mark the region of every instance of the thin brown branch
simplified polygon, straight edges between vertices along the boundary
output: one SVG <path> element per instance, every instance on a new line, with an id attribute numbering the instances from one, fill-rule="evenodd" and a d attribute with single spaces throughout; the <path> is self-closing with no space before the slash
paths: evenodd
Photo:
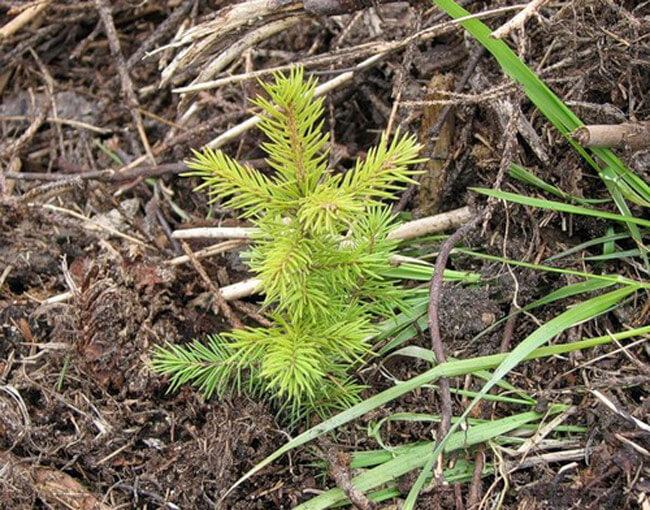
<path id="1" fill-rule="evenodd" d="M 481 501 L 481 478 L 483 470 L 485 457 L 484 450 L 484 445 L 478 445 L 474 460 L 475 463 L 472 481 L 469 490 L 467 501 L 467 506 L 468 510 L 474 510 L 478 508 Z"/>
<path id="2" fill-rule="evenodd" d="M 230 307 L 227 303 L 219 289 L 209 276 L 197 258 L 192 251 L 187 243 L 183 242 L 181 244 L 189 260 L 211 292 L 216 304 L 218 308 L 223 314 L 233 328 L 243 328 L 244 326 L 241 322 L 235 315 Z"/>
<path id="3" fill-rule="evenodd" d="M 110 169 L 84 172 L 72 174 L 60 173 L 49 173 L 9 172 L 4 173 L 5 178 L 12 180 L 60 181 L 68 181 L 73 182 L 92 179 L 104 182 L 115 183 L 133 180 L 137 178 L 144 178 L 160 176 L 167 174 L 178 174 L 189 170 L 184 163 L 170 163 L 168 164 L 142 166 L 125 172 L 117 172 Z"/>
<path id="4" fill-rule="evenodd" d="M 430 331 L 432 347 L 438 364 L 447 362 L 440 331 L 439 312 L 444 271 L 451 252 L 454 247 L 462 238 L 479 224 L 484 215 L 478 214 L 448 238 L 443 244 L 439 251 L 430 288 L 430 299 L 428 309 L 428 326 Z M 442 439 L 449 429 L 451 423 L 452 407 L 448 378 L 441 378 L 439 382 L 441 403 L 441 424 L 438 430 L 438 440 Z"/>
<path id="5" fill-rule="evenodd" d="M 320 443 L 329 464 L 329 472 L 334 479 L 337 485 L 346 495 L 352 504 L 359 510 L 372 510 L 377 508 L 376 504 L 368 499 L 366 495 L 354 486 L 349 468 L 349 464 L 351 460 L 350 456 L 340 450 L 332 443 L 322 438 Z"/>
<path id="6" fill-rule="evenodd" d="M 95 4 L 101 18 L 111 51 L 116 62 L 121 82 L 123 94 L 130 112 L 135 124 L 143 145 L 151 163 L 155 165 L 155 159 L 145 132 L 143 122 L 139 109 L 139 104 L 134 92 L 133 85 L 121 48 L 111 12 L 111 8 L 105 0 L 95 0 Z"/>

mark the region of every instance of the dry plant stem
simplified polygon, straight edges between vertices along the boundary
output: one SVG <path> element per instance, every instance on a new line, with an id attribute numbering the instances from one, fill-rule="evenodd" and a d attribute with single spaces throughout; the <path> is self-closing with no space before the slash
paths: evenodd
<path id="1" fill-rule="evenodd" d="M 217 239 L 251 239 L 259 230 L 255 228 L 239 227 L 206 227 L 202 228 L 197 228 L 177 230 L 172 233 L 172 238 L 177 239 L 210 238 Z"/>
<path id="2" fill-rule="evenodd" d="M 240 240 L 236 239 L 216 244 L 205 248 L 194 253 L 194 258 L 199 259 L 223 253 L 230 250 L 235 249 L 246 244 L 245 240 Z M 190 261 L 190 257 L 186 255 L 183 255 L 167 261 L 166 263 L 173 266 L 181 265 Z"/>
<path id="3" fill-rule="evenodd" d="M 373 510 L 378 506 L 367 498 L 366 495 L 355 487 L 352 481 L 352 476 L 349 469 L 350 457 L 345 453 L 337 449 L 336 445 L 325 439 L 321 439 L 320 443 L 329 464 L 329 473 L 334 479 L 337 485 L 346 495 L 355 508 L 359 510 Z"/>
<path id="4" fill-rule="evenodd" d="M 50 174 L 44 173 L 12 172 L 8 172 L 3 175 L 8 179 L 17 180 L 60 181 L 73 183 L 84 180 L 88 180 L 92 179 L 104 182 L 113 183 L 135 180 L 133 179 L 161 176 L 167 174 L 177 174 L 188 171 L 187 166 L 183 163 L 172 163 L 168 164 L 142 166 L 132 170 L 123 172 L 118 172 L 109 169 L 105 170 L 91 171 L 73 174 L 57 173 Z"/>
<path id="5" fill-rule="evenodd" d="M 505 471 L 509 473 L 539 465 L 546 465 L 557 462 L 566 462 L 584 460 L 588 450 L 584 448 L 580 448 L 576 449 L 548 453 L 524 459 L 522 461 L 516 460 L 508 461 L 506 462 Z"/>
<path id="6" fill-rule="evenodd" d="M 252 47 L 256 44 L 269 38 L 298 24 L 303 18 L 298 16 L 294 16 L 273 22 L 266 23 L 257 29 L 246 34 L 234 43 L 230 45 L 211 62 L 205 66 L 195 80 L 195 82 L 202 82 L 211 79 L 237 58 L 247 49 Z"/>
<path id="7" fill-rule="evenodd" d="M 133 89 L 133 84 L 128 71 L 124 57 L 122 53 L 117 33 L 111 13 L 111 9 L 105 0 L 95 0 L 95 4 L 101 18 L 109 44 L 112 53 L 115 58 L 121 82 L 123 94 L 141 139 L 143 145 L 151 163 L 155 165 L 155 159 L 145 132 L 141 115 L 138 109 L 139 105 Z"/>
<path id="8" fill-rule="evenodd" d="M 192 251 L 187 243 L 183 242 L 181 244 L 184 251 L 190 262 L 200 276 L 211 292 L 218 308 L 223 314 L 233 328 L 242 328 L 244 327 L 240 320 L 236 317 L 224 298 L 222 294 L 216 285 L 210 278 L 205 270 Z"/>
<path id="9" fill-rule="evenodd" d="M 455 93 L 461 93 L 467 84 L 474 71 L 485 51 L 484 47 L 481 46 L 474 51 L 467 64 L 463 73 L 457 83 L 454 90 Z M 453 105 L 450 104 L 445 107 L 428 134 L 432 137 L 438 137 L 444 125 L 453 109 Z M 417 188 L 417 184 L 413 183 L 406 189 L 393 209 L 394 213 L 402 211 L 413 196 Z"/>
<path id="10" fill-rule="evenodd" d="M 514 304 L 511 304 L 510 309 L 510 316 L 507 320 L 504 329 L 503 337 L 502 338 L 499 351 L 502 353 L 508 352 L 510 350 L 510 346 L 516 326 L 518 317 L 516 313 L 516 308 Z"/>
<path id="11" fill-rule="evenodd" d="M 64 119 L 49 117 L 43 119 L 49 123 L 68 125 L 72 127 L 89 130 L 101 134 L 108 134 L 112 132 L 112 130 L 99 127 L 71 119 Z M 22 121 L 29 120 L 29 117 L 20 115 L 16 115 L 10 116 L 0 115 L 0 121 Z"/>
<path id="12" fill-rule="evenodd" d="M 484 465 L 485 454 L 484 453 L 484 444 L 478 445 L 474 460 L 475 464 L 472 482 L 470 486 L 467 501 L 467 505 L 468 510 L 476 510 L 480 504 L 481 498 L 481 477 Z"/>
<path id="13" fill-rule="evenodd" d="M 129 241 L 139 245 L 145 248 L 153 249 L 152 247 L 141 240 L 127 234 L 125 234 L 107 225 L 101 224 L 74 211 L 49 204 L 40 204 L 28 202 L 26 205 L 29 207 L 37 207 L 71 216 L 81 220 L 85 223 L 88 230 L 99 231 L 104 230 L 115 236 L 121 237 Z"/>
<path id="14" fill-rule="evenodd" d="M 483 215 L 479 214 L 460 228 L 445 241 L 441 247 L 437 258 L 435 268 L 430 287 L 430 299 L 428 309 L 428 326 L 430 331 L 432 347 L 438 364 L 446 362 L 446 358 L 440 332 L 439 313 L 443 276 L 451 251 L 461 239 L 481 222 Z M 441 403 L 441 424 L 437 433 L 438 442 L 447 434 L 451 424 L 452 406 L 449 388 L 449 382 L 447 378 L 441 378 L 439 382 Z"/>
<path id="15" fill-rule="evenodd" d="M 0 28 L 0 41 L 9 37 L 14 34 L 33 19 L 51 3 L 51 0 L 42 0 L 27 8 L 12 20 Z"/>
<path id="16" fill-rule="evenodd" d="M 46 120 L 49 107 L 46 107 L 36 115 L 34 119 L 26 131 L 16 140 L 4 146 L 0 146 L 0 158 L 5 157 L 10 157 L 16 153 L 33 138 L 38 130 Z M 3 177 L 9 178 L 6 173 Z"/>
<path id="17" fill-rule="evenodd" d="M 264 317 L 253 305 L 244 301 L 236 300 L 231 301 L 233 307 L 239 310 L 245 314 L 252 319 L 256 321 L 261 325 L 268 328 L 272 327 L 273 323 L 269 320 Z"/>
<path id="18" fill-rule="evenodd" d="M 465 207 L 402 224 L 389 233 L 388 240 L 407 240 L 421 236 L 457 228 L 470 220 L 473 215 L 469 207 Z M 172 237 L 176 239 L 208 238 L 219 239 L 251 239 L 258 229 L 243 227 L 202 227 L 198 228 L 177 230 L 173 232 Z"/>
<path id="19" fill-rule="evenodd" d="M 623 418 L 627 420 L 646 433 L 650 433 L 650 425 L 649 425 L 633 416 L 626 410 L 616 406 L 612 401 L 601 392 L 597 390 L 591 390 L 591 393 L 607 407 L 611 411 L 617 414 Z"/>
<path id="20" fill-rule="evenodd" d="M 641 122 L 637 123 L 626 123 L 615 125 L 590 125 L 582 126 L 572 133 L 572 137 L 580 144 L 584 147 L 596 148 L 601 147 L 628 148 L 632 150 L 646 149 L 650 148 L 650 122 Z"/>
<path id="21" fill-rule="evenodd" d="M 468 205 L 461 208 L 432 216 L 423 218 L 405 223 L 396 228 L 389 233 L 388 238 L 392 240 L 399 240 L 403 241 L 429 234 L 436 233 L 459 227 L 471 219 L 473 215 Z"/>
<path id="22" fill-rule="evenodd" d="M 175 27 L 182 22 L 189 12 L 194 2 L 193 0 L 185 0 L 182 4 L 175 9 L 152 33 L 128 59 L 126 63 L 127 69 L 132 69 L 158 41 L 165 37 L 167 33 L 174 30 Z"/>
<path id="23" fill-rule="evenodd" d="M 498 39 L 502 39 L 506 37 L 514 30 L 522 29 L 527 20 L 531 17 L 537 14 L 540 8 L 550 0 L 532 0 L 525 8 L 503 25 L 492 33 L 491 37 Z"/>
<path id="24" fill-rule="evenodd" d="M 226 37 L 229 33 L 250 23 L 269 16 L 284 13 L 298 12 L 300 3 L 294 2 L 288 3 L 283 0 L 252 0 L 229 5 L 218 11 L 216 18 L 191 28 L 183 33 L 180 38 L 170 44 L 156 49 L 152 54 L 174 47 L 189 46 L 181 51 L 165 68 L 161 74 L 161 86 L 166 85 L 179 69 L 183 70 L 190 65 L 199 57 Z"/>

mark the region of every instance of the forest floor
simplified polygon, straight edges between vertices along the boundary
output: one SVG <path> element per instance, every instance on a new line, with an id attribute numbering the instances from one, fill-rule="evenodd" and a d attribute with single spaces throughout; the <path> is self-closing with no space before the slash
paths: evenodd
<path id="1" fill-rule="evenodd" d="M 313 7 L 327 3 L 273 1 L 229 4 L 220 0 L 0 1 L 0 455 L 0 508 L 289 508 L 336 484 L 316 463 L 323 455 L 314 444 L 284 456 L 217 503 L 237 479 L 295 434 L 269 404 L 244 395 L 228 400 L 206 399 L 191 387 L 167 394 L 167 380 L 148 369 L 152 347 L 166 343 L 184 343 L 231 327 L 212 301 L 212 291 L 170 232 L 185 227 L 246 225 L 236 215 L 192 191 L 197 182 L 179 176 L 192 149 L 210 143 L 261 168 L 260 133 L 255 128 L 225 139 L 216 138 L 251 117 L 250 99 L 262 90 L 253 78 L 270 76 L 263 71 L 298 63 L 322 82 L 348 75 L 326 95 L 326 128 L 331 136 L 332 165 L 349 169 L 389 125 L 417 134 L 428 158 L 420 189 L 400 201 L 400 208 L 415 218 L 485 201 L 466 188 L 493 185 L 502 164 L 506 129 L 513 113 L 523 119 L 511 159 L 573 196 L 597 198 L 605 193 L 600 180 L 473 40 L 436 8 L 425 2 L 383 4 L 340 15 L 317 14 Z M 588 427 L 588 457 L 563 470 L 561 464 L 536 465 L 511 475 L 503 508 L 648 508 L 650 436 L 581 388 L 599 389 L 637 420 L 650 418 L 650 352 L 645 342 L 607 357 L 605 347 L 519 366 L 516 384 L 544 401 L 576 404 L 578 411 L 569 421 Z M 650 119 L 650 1 L 569 0 L 548 3 L 505 40 L 586 123 L 597 124 Z M 495 320 L 571 281 L 566 277 L 458 255 L 447 267 L 479 272 L 491 282 L 481 287 L 444 287 L 441 328 L 447 351 L 458 357 L 485 355 L 509 348 L 561 309 L 555 303 L 494 331 L 472 344 L 467 341 Z M 489 221 L 463 242 L 491 254 L 534 263 L 607 232 L 606 222 L 500 203 Z M 395 411 L 435 413 L 439 404 L 433 392 L 420 391 L 344 428 L 335 439 L 340 449 L 378 448 L 365 425 Z M 649 323 L 648 297 L 567 332 L 572 340 Z M 198 261 L 215 285 L 222 287 L 250 276 L 238 256 L 244 245 Z M 517 13 L 510 0 L 460 2 L 495 29 Z M 422 496 L 418 508 L 461 508 L 467 488 L 451 486 Z M 402 422 L 390 426 L 386 441 L 392 444 L 432 437 L 433 424 Z M 570 266 L 583 271 L 635 273 L 635 265 L 574 257 Z M 230 303 L 234 316 L 248 324 L 260 324 L 259 301 L 254 296 Z M 393 384 L 372 362 L 358 374 L 372 394 Z M 649 182 L 650 151 L 619 151 L 620 157 Z M 425 364 L 406 359 L 391 361 L 393 374 L 403 380 L 426 370 Z M 501 189 L 525 192 L 525 185 L 507 177 Z M 175 89 L 213 80 L 212 86 L 182 93 Z M 187 244 L 195 252 L 216 242 L 193 239 Z M 486 478 L 479 489 L 484 495 L 495 479 Z M 412 343 L 428 345 L 425 331 Z M 454 401 L 461 411 L 466 399 Z M 403 479 L 406 492 L 413 480 Z"/>

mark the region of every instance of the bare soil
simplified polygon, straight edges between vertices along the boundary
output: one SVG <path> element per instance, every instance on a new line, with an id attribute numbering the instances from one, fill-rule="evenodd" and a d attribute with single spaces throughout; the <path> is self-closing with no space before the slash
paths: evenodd
<path id="1" fill-rule="evenodd" d="M 269 404 L 241 394 L 228 400 L 207 399 L 188 387 L 168 394 L 166 381 L 146 366 L 153 346 L 201 338 L 231 327 L 212 302 L 210 290 L 191 264 L 169 264 L 185 252 L 169 232 L 182 227 L 243 225 L 236 215 L 192 191 L 195 181 L 178 176 L 189 153 L 251 116 L 247 100 L 261 90 L 254 80 L 233 81 L 182 96 L 171 89 L 202 81 L 302 62 L 324 82 L 383 50 L 387 54 L 328 95 L 326 127 L 332 135 L 332 164 L 346 169 L 374 143 L 387 124 L 419 134 L 427 163 L 421 189 L 403 203 L 406 214 L 417 217 L 484 201 L 466 189 L 470 186 L 493 187 L 500 166 L 509 111 L 518 111 L 537 137 L 520 131 L 512 159 L 568 193 L 591 198 L 606 196 L 602 183 L 507 79 L 490 56 L 482 55 L 461 91 L 453 91 L 476 50 L 476 43 L 453 25 L 407 40 L 417 33 L 448 21 L 426 2 L 386 4 L 338 16 L 309 15 L 283 4 L 208 42 L 223 26 L 218 24 L 188 46 L 167 46 L 181 31 L 231 12 L 227 2 L 195 0 L 51 2 L 14 33 L 0 37 L 0 391 L 0 508 L 288 508 L 335 484 L 315 462 L 325 457 L 315 444 L 284 457 L 219 502 L 233 482 L 295 434 Z M 540 400 L 575 404 L 580 409 L 570 422 L 588 426 L 588 457 L 562 471 L 556 464 L 531 467 L 512 475 L 504 508 L 647 508 L 649 435 L 607 409 L 584 388 L 598 389 L 637 419 L 648 422 L 649 352 L 645 343 L 590 363 L 610 351 L 611 347 L 521 365 L 512 382 Z M 529 65 L 589 124 L 650 119 L 650 1 L 569 0 L 550 3 L 507 39 Z M 457 358 L 491 354 L 513 345 L 562 308 L 549 305 L 511 324 L 510 334 L 502 327 L 472 343 L 471 338 L 495 320 L 567 283 L 567 278 L 456 256 L 449 267 L 481 272 L 490 283 L 477 288 L 445 285 L 441 315 L 446 351 Z M 534 262 L 606 232 L 606 223 L 500 204 L 488 224 L 464 241 L 489 253 Z M 342 450 L 378 447 L 365 433 L 365 424 L 397 411 L 435 413 L 439 404 L 433 391 L 410 394 L 343 430 L 335 439 Z M 646 299 L 567 333 L 571 340 L 648 323 L 650 308 Z M 235 251 L 200 260 L 212 280 L 221 287 L 249 276 Z M 263 168 L 259 131 L 251 130 L 222 146 L 229 153 Z M 451 487 L 423 496 L 418 508 L 462 508 L 468 486 Z M 395 422 L 388 429 L 388 444 L 431 438 L 436 429 L 430 424 Z M 634 265 L 609 262 L 590 264 L 577 256 L 563 261 L 563 267 L 638 275 Z M 236 317 L 248 325 L 263 322 L 256 297 L 230 304 Z M 0 28 L 28 12 L 33 1 L 0 1 Z M 650 177 L 649 151 L 621 151 L 620 156 L 644 179 Z M 392 385 L 372 362 L 358 373 L 373 393 Z M 410 360 L 393 360 L 387 368 L 403 380 L 427 368 Z M 296 22 L 245 47 L 251 32 L 296 15 Z M 502 8 L 515 1 L 464 1 L 471 12 Z M 224 50 L 234 51 L 233 58 L 211 77 L 204 73 Z M 517 12 L 505 9 L 485 19 L 495 29 Z M 485 403 L 478 414 L 494 418 L 513 409 Z M 190 46 L 194 58 L 180 61 L 174 75 L 163 70 Z M 531 193 L 531 189 L 507 176 L 501 189 Z M 108 12 L 117 36 L 111 42 L 99 6 Z M 446 105 L 451 107 L 446 123 L 431 132 Z M 477 390 L 480 380 L 458 380 L 455 385 Z M 425 331 L 411 343 L 430 347 Z M 189 244 L 194 252 L 212 243 L 193 240 Z M 495 480 L 486 478 L 480 490 L 484 495 Z M 436 242 L 418 248 L 435 253 Z M 130 90 L 119 70 L 131 77 Z M 457 412 L 467 401 L 456 399 Z"/>

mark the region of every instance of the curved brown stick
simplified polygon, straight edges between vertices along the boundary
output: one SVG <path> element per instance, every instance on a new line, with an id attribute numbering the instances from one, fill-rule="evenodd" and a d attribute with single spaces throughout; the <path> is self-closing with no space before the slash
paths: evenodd
<path id="1" fill-rule="evenodd" d="M 451 252 L 454 247 L 460 240 L 464 236 L 477 226 L 481 221 L 484 215 L 478 214 L 470 221 L 460 228 L 445 241 L 440 250 L 436 261 L 435 270 L 431 281 L 429 306 L 428 307 L 428 325 L 431 337 L 431 344 L 438 364 L 444 363 L 446 358 L 440 332 L 439 309 L 444 271 Z M 452 407 L 448 378 L 441 378 L 439 382 L 441 403 L 441 423 L 437 435 L 439 442 L 445 436 L 451 425 Z"/>

